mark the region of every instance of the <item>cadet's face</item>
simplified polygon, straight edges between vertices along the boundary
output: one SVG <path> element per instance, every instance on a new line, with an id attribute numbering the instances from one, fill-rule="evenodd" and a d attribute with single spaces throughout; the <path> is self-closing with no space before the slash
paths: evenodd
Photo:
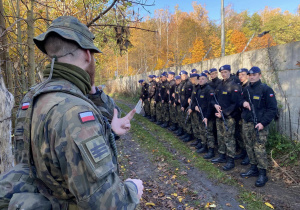
<path id="1" fill-rule="evenodd" d="M 198 84 L 198 82 L 197 77 L 193 77 L 191 78 L 190 79 L 191 83 L 194 85 Z"/>
<path id="2" fill-rule="evenodd" d="M 243 83 L 248 80 L 249 77 L 246 72 L 242 72 L 238 74 L 240 75 L 238 76 L 241 83 Z"/>
<path id="3" fill-rule="evenodd" d="M 252 83 L 254 83 L 260 80 L 261 78 L 261 74 L 257 73 L 253 73 L 255 74 L 250 74 L 249 77 L 249 81 Z"/>
<path id="4" fill-rule="evenodd" d="M 215 79 L 218 75 L 218 73 L 219 72 L 215 71 L 211 73 L 210 72 L 210 77 L 211 79 Z"/>
<path id="5" fill-rule="evenodd" d="M 181 80 L 182 79 L 178 79 L 174 82 L 176 82 L 176 85 L 180 84 Z"/>
<path id="6" fill-rule="evenodd" d="M 199 84 L 202 85 L 206 84 L 208 79 L 206 78 L 208 77 L 201 76 L 199 79 Z"/>
<path id="7" fill-rule="evenodd" d="M 221 73 L 222 78 L 225 80 L 227 80 L 230 76 L 230 71 L 228 70 L 222 70 Z"/>
<path id="8" fill-rule="evenodd" d="M 162 76 L 161 79 L 162 81 L 166 81 L 167 77 L 166 76 Z"/>
<path id="9" fill-rule="evenodd" d="M 159 82 L 159 78 L 157 78 L 159 77 L 155 78 L 156 82 Z"/>
<path id="10" fill-rule="evenodd" d="M 148 80 L 150 83 L 153 79 L 149 77 L 148 76 Z"/>
<path id="11" fill-rule="evenodd" d="M 182 74 L 181 76 L 181 80 L 186 80 L 188 76 L 186 74 Z"/>

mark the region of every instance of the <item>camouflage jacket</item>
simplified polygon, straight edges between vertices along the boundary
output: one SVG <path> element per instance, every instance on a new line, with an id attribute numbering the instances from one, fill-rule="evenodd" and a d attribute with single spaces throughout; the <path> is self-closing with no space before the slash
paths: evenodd
<path id="1" fill-rule="evenodd" d="M 72 83 L 63 79 L 53 79 L 38 91 L 32 105 L 31 132 L 30 138 L 33 163 L 36 169 L 36 175 L 44 184 L 47 188 L 50 195 L 61 201 L 66 201 L 76 203 L 79 209 L 134 209 L 139 202 L 137 195 L 137 186 L 131 181 L 122 182 L 117 173 L 117 161 L 115 152 L 113 146 L 109 140 L 112 134 L 109 124 L 95 104 L 91 101 Z M 17 123 L 15 136 L 17 141 L 15 146 L 17 163 L 27 161 L 23 149 L 22 143 L 20 138 L 22 129 Z M 29 99 L 25 96 L 20 106 L 17 117 L 22 117 L 26 111 L 26 100 Z"/>

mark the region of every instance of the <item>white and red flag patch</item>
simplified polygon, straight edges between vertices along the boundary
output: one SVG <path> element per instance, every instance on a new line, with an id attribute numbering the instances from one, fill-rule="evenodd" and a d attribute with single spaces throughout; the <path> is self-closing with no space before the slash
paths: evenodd
<path id="1" fill-rule="evenodd" d="M 24 104 L 23 102 L 21 109 L 23 110 L 27 110 L 29 107 L 30 103 L 29 102 L 25 102 Z"/>
<path id="2" fill-rule="evenodd" d="M 273 97 L 274 95 L 275 94 L 270 94 L 270 97 Z"/>
<path id="3" fill-rule="evenodd" d="M 92 111 L 89 111 L 85 112 L 79 113 L 79 118 L 81 121 L 83 123 L 91 121 L 94 121 L 95 119 L 94 115 Z"/>
<path id="4" fill-rule="evenodd" d="M 234 90 L 234 92 L 238 92 L 238 90 Z"/>

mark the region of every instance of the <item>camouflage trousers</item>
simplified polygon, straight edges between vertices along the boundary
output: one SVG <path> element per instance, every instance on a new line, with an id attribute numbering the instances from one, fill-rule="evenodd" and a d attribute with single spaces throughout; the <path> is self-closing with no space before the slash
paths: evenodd
<path id="1" fill-rule="evenodd" d="M 183 130 L 187 133 L 190 134 L 192 134 L 191 116 L 188 116 L 187 121 L 186 118 L 188 113 L 187 112 L 187 108 L 183 111 L 180 110 L 180 114 L 179 114 L 181 117 L 180 122 L 181 120 Z"/>
<path id="2" fill-rule="evenodd" d="M 156 102 L 156 117 L 157 121 L 163 121 L 162 110 L 162 103 L 160 102 Z"/>
<path id="3" fill-rule="evenodd" d="M 150 101 L 150 108 L 151 116 L 154 117 L 156 116 L 156 107 L 155 100 L 153 97 Z"/>
<path id="4" fill-rule="evenodd" d="M 170 117 L 170 121 L 172 124 L 176 124 L 177 122 L 176 115 L 177 111 L 176 110 L 176 105 L 174 108 L 174 104 L 171 104 L 170 106 L 169 113 Z"/>
<path id="5" fill-rule="evenodd" d="M 149 103 L 148 99 L 146 99 L 142 102 L 144 102 L 144 110 L 145 114 L 150 116 L 151 115 L 150 110 L 150 101 Z"/>
<path id="6" fill-rule="evenodd" d="M 245 142 L 243 134 L 243 121 L 242 119 L 238 119 L 238 121 L 236 121 L 235 136 L 236 141 L 239 147 L 244 150 L 245 148 Z"/>
<path id="7" fill-rule="evenodd" d="M 227 124 L 228 130 L 227 132 L 223 121 L 222 118 L 217 118 L 216 121 L 217 132 L 218 144 L 218 152 L 221 154 L 225 154 L 230 157 L 234 159 L 236 147 L 236 141 L 234 137 L 235 129 L 235 119 L 230 117 L 225 119 Z"/>
<path id="8" fill-rule="evenodd" d="M 164 122 L 168 122 L 170 121 L 169 110 L 169 104 L 165 102 L 163 103 L 162 104 L 162 118 Z"/>
<path id="9" fill-rule="evenodd" d="M 178 105 L 176 105 L 175 109 L 176 107 L 176 117 L 175 115 L 176 119 L 176 123 L 180 126 L 178 127 L 182 127 L 181 116 L 181 108 L 180 104 Z"/>
<path id="10" fill-rule="evenodd" d="M 205 126 L 203 122 L 200 123 L 200 132 L 201 130 L 200 136 L 201 142 L 202 144 L 206 144 L 208 148 L 214 148 L 215 146 L 215 140 L 213 134 L 213 122 L 212 120 L 208 120 L 207 127 L 207 131 L 205 130 Z"/>
<path id="11" fill-rule="evenodd" d="M 193 135 L 196 137 L 194 138 L 201 139 L 201 134 L 200 125 L 199 116 L 197 112 L 196 111 L 192 111 L 190 118 L 191 118 L 191 124 Z"/>
<path id="12" fill-rule="evenodd" d="M 258 143 L 257 140 L 256 134 L 253 123 L 251 122 L 246 123 L 248 122 L 243 121 L 243 128 L 245 139 L 245 145 L 250 161 L 251 164 L 254 164 L 258 166 L 258 168 L 263 169 L 267 169 L 268 165 L 267 155 L 265 146 L 267 141 L 267 137 L 269 132 L 268 127 L 265 127 L 263 130 L 259 131 L 259 138 L 261 142 L 262 143 Z"/>

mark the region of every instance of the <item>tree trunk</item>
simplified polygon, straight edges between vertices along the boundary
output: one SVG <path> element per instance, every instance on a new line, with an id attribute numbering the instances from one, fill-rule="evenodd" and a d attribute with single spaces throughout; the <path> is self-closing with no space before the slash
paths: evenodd
<path id="1" fill-rule="evenodd" d="M 34 0 L 30 0 L 30 10 L 27 11 L 27 32 L 28 38 L 27 36 L 28 52 L 28 70 L 29 86 L 33 86 L 35 83 L 35 46 L 33 41 L 34 35 L 34 20 L 33 16 L 34 4 Z"/>

